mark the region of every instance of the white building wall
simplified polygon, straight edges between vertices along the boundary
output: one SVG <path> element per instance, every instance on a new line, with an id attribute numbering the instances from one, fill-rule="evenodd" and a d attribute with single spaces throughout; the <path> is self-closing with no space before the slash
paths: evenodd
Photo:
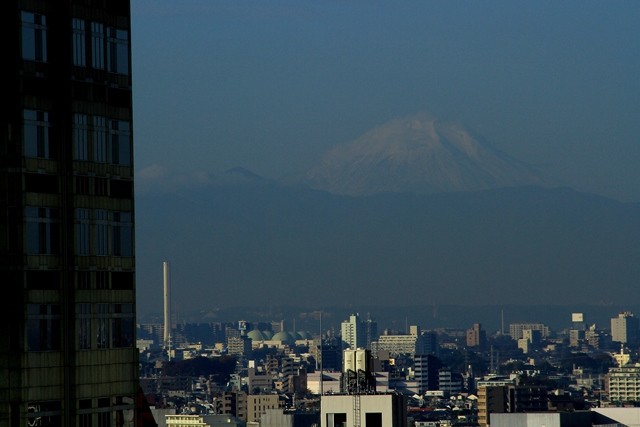
<path id="1" fill-rule="evenodd" d="M 326 395 L 321 397 L 321 410 L 320 427 L 334 427 L 327 424 L 328 415 L 333 414 L 346 414 L 346 427 L 354 427 L 355 416 L 354 405 L 359 398 L 360 410 L 360 427 L 367 427 L 365 422 L 367 413 L 382 413 L 382 425 L 386 427 L 406 427 L 407 423 L 406 410 L 406 399 L 403 395 L 387 394 L 382 395 L 361 395 L 357 396 L 351 395 Z M 398 409 L 405 407 L 403 413 L 398 413 Z"/>

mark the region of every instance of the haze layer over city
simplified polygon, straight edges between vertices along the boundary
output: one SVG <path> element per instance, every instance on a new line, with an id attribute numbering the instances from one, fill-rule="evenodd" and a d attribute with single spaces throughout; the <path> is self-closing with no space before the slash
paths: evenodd
<path id="1" fill-rule="evenodd" d="M 607 319 L 620 309 L 640 310 L 630 301 L 640 276 L 640 183 L 638 169 L 640 39 L 636 28 L 640 6 L 633 2 L 363 2 L 275 2 L 132 1 L 132 65 L 134 69 L 137 291 L 138 318 L 162 312 L 162 261 L 171 261 L 175 311 L 188 320 L 235 307 L 253 307 L 263 311 L 298 313 L 332 308 L 363 313 L 393 307 L 395 321 L 402 323 L 408 315 L 446 318 L 442 306 L 471 306 L 460 313 L 486 313 L 463 320 L 465 326 L 476 320 L 498 329 L 501 309 L 518 321 L 533 306 L 573 304 L 558 315 L 578 311 Z"/>

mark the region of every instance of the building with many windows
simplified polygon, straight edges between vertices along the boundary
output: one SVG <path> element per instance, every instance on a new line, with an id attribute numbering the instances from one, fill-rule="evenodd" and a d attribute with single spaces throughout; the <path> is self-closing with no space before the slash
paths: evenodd
<path id="1" fill-rule="evenodd" d="M 343 349 L 349 348 L 354 349 L 363 348 L 370 349 L 371 342 L 377 338 L 377 323 L 371 319 L 361 320 L 359 314 L 356 313 L 350 316 L 348 320 L 343 321 L 341 325 L 341 332 Z"/>
<path id="2" fill-rule="evenodd" d="M 525 330 L 535 330 L 540 331 L 541 337 L 543 339 L 548 337 L 550 333 L 549 327 L 543 324 L 539 323 L 525 322 L 527 323 L 515 323 L 510 325 L 510 335 L 513 340 L 518 340 L 523 338 Z"/>
<path id="3" fill-rule="evenodd" d="M 422 332 L 419 326 L 411 326 L 408 334 L 399 334 L 395 335 L 385 334 L 379 336 L 377 340 L 371 343 L 371 351 L 375 356 L 381 351 L 387 351 L 392 355 L 400 355 L 407 354 L 412 356 L 415 354 L 438 354 L 438 346 L 437 335 L 432 332 Z"/>
<path id="4" fill-rule="evenodd" d="M 615 368 L 609 368 L 605 383 L 609 394 L 609 400 L 612 402 L 636 402 L 640 401 L 640 363 L 635 363 Z"/>
<path id="5" fill-rule="evenodd" d="M 280 403 L 278 394 L 255 394 L 247 396 L 247 422 L 259 422 L 262 415 L 264 415 L 267 410 L 280 408 Z"/>
<path id="6" fill-rule="evenodd" d="M 440 359 L 431 354 L 416 354 L 414 357 L 414 364 L 415 380 L 418 385 L 418 393 L 421 394 L 431 390 L 439 390 L 439 370 L 444 366 Z"/>
<path id="7" fill-rule="evenodd" d="M 11 296 L 2 302 L 0 328 L 0 425 L 15 426 L 35 425 L 74 426 L 133 426 L 135 421 L 135 404 L 138 391 L 138 355 L 135 346 L 135 289 L 132 119 L 129 0 L 94 0 L 58 2 L 43 0 L 11 0 L 2 3 L 0 14 L 4 37 L 4 113 L 0 118 L 0 278 Z"/>
<path id="8" fill-rule="evenodd" d="M 478 395 L 478 422 L 481 427 L 485 427 L 492 424 L 491 419 L 493 413 L 548 412 L 548 394 L 546 386 L 531 386 L 513 384 L 495 385 L 483 384 L 478 386 L 477 397 Z"/>
<path id="9" fill-rule="evenodd" d="M 613 342 L 627 343 L 629 342 L 636 341 L 640 335 L 640 319 L 636 318 L 631 312 L 627 311 L 619 313 L 617 318 L 611 318 L 611 336 Z"/>

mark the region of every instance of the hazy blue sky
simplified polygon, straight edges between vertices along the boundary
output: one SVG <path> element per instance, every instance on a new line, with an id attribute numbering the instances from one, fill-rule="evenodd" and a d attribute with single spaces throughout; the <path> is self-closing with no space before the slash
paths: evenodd
<path id="1" fill-rule="evenodd" d="M 622 200 L 640 201 L 640 1 L 420 1 L 132 0 L 132 19 L 136 160 L 139 184 L 161 174 L 182 175 L 188 180 L 241 165 L 263 176 L 276 178 L 301 173 L 315 163 L 321 154 L 337 143 L 348 141 L 389 120 L 425 110 L 443 118 L 459 120 L 512 156 L 532 164 L 575 187 Z"/>

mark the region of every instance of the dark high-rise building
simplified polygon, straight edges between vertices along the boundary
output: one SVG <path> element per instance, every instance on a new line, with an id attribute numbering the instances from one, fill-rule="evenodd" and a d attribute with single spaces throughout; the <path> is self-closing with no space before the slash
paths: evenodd
<path id="1" fill-rule="evenodd" d="M 418 384 L 419 393 L 422 394 L 430 390 L 439 390 L 439 371 L 444 365 L 439 358 L 431 354 L 416 354 L 414 357 L 414 364 L 415 380 Z"/>
<path id="2" fill-rule="evenodd" d="M 138 389 L 138 357 L 135 345 L 135 289 L 131 63 L 129 1 L 115 0 L 6 0 L 0 7 L 0 20 L 3 32 L 3 113 L 0 119 L 0 280 L 5 290 L 0 313 L 0 426 L 134 426 Z"/>

